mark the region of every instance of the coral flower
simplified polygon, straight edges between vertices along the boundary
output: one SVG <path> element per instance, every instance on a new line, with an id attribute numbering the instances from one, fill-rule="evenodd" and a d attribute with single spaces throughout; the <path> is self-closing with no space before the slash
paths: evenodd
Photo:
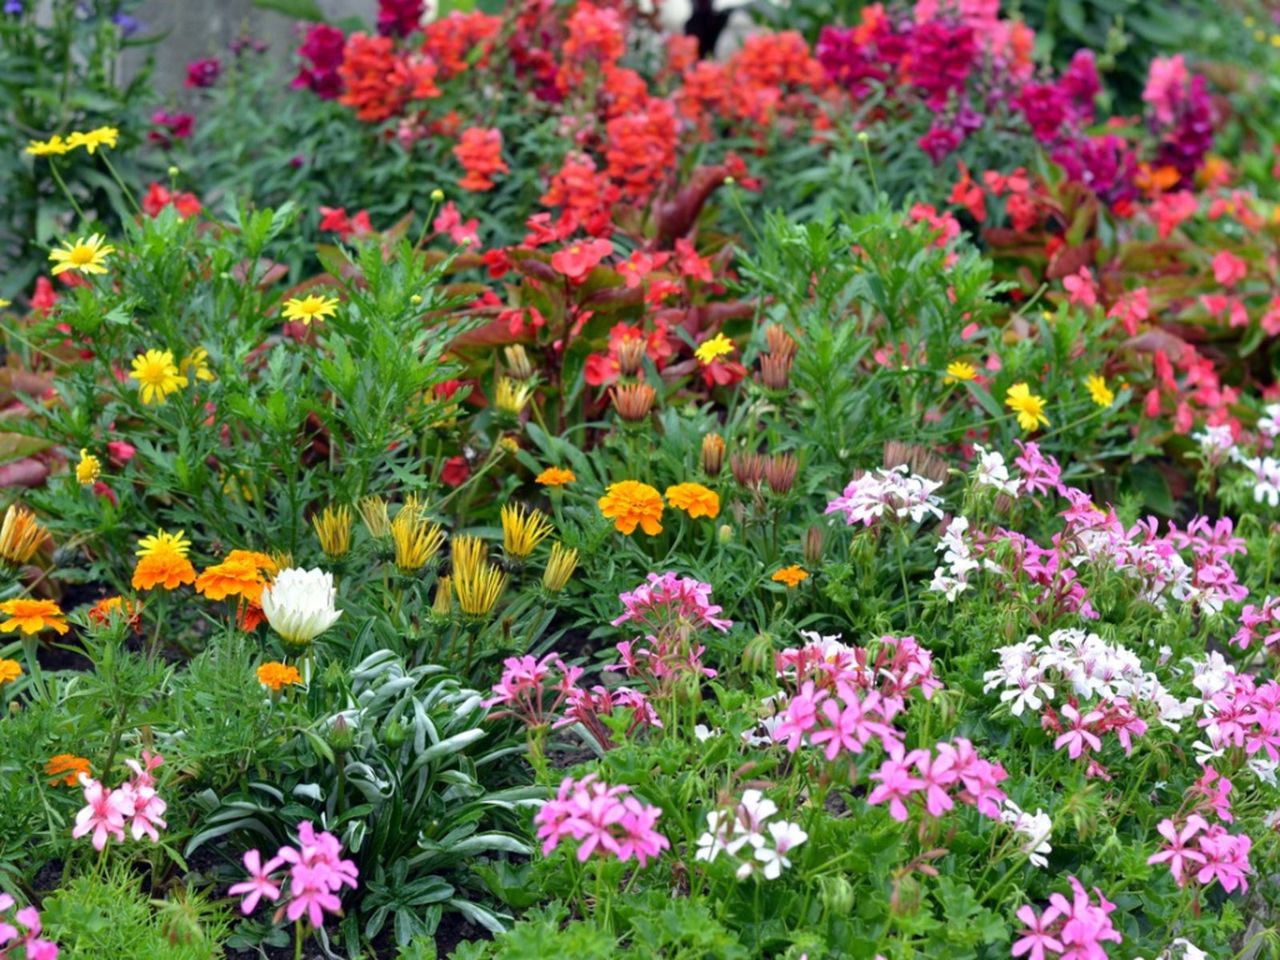
<path id="1" fill-rule="evenodd" d="M 1027 384 L 1023 382 L 1011 386 L 1006 395 L 1006 406 L 1016 412 L 1018 421 L 1024 431 L 1031 432 L 1042 426 L 1048 426 L 1050 422 L 1044 412 L 1045 402 L 1043 398 L 1031 393 Z"/>
<path id="2" fill-rule="evenodd" d="M 560 487 L 576 481 L 576 475 L 570 469 L 553 466 L 545 469 L 535 478 L 535 482 L 541 485 L 551 487 Z"/>
<path id="3" fill-rule="evenodd" d="M 151 349 L 133 358 L 131 366 L 131 378 L 138 382 L 140 400 L 145 406 L 154 403 L 163 404 L 168 395 L 179 390 L 187 385 L 187 379 L 179 371 L 171 351 Z"/>
<path id="4" fill-rule="evenodd" d="M 789 588 L 793 588 L 810 576 L 803 568 L 798 565 L 792 565 L 780 569 L 774 572 L 771 577 L 772 581 L 785 584 Z"/>
<path id="5" fill-rule="evenodd" d="M 51 250 L 49 257 L 56 264 L 50 271 L 54 276 L 69 270 L 73 270 L 83 273 L 104 274 L 108 271 L 104 265 L 106 256 L 115 252 L 115 248 L 105 243 L 101 235 L 95 234 L 87 238 L 79 238 L 62 249 Z"/>
<path id="6" fill-rule="evenodd" d="M 76 787 L 79 783 L 79 777 L 83 775 L 88 776 L 91 769 L 89 760 L 73 754 L 58 754 L 49 759 L 44 766 L 44 774 L 51 778 L 48 785 L 53 786 L 61 785 L 68 787 Z"/>
<path id="7" fill-rule="evenodd" d="M 597 503 L 606 518 L 613 519 L 618 532 L 628 535 L 632 534 L 639 525 L 646 534 L 652 536 L 661 532 L 662 528 L 660 521 L 663 510 L 663 500 L 658 491 L 650 485 L 631 480 L 625 480 L 610 485 Z"/>
<path id="8" fill-rule="evenodd" d="M 1093 402 L 1100 407 L 1108 407 L 1115 401 L 1115 394 L 1108 386 L 1104 378 L 1099 375 L 1091 375 L 1086 378 L 1085 384 Z"/>
<path id="9" fill-rule="evenodd" d="M 667 488 L 666 493 L 667 500 L 672 507 L 685 511 L 691 518 L 707 517 L 714 518 L 719 515 L 720 505 L 718 494 L 703 485 L 691 482 L 674 485 Z"/>
<path id="10" fill-rule="evenodd" d="M 15 681 L 22 675 L 23 671 L 20 664 L 16 660 L 0 658 L 0 687 Z"/>
<path id="11" fill-rule="evenodd" d="M 302 298 L 293 298 L 284 302 L 283 317 L 287 320 L 297 321 L 309 326 L 313 320 L 324 319 L 335 314 L 340 301 L 336 298 L 328 298 L 313 294 Z"/>
<path id="12" fill-rule="evenodd" d="M 91 622 L 100 625 L 106 625 L 114 614 L 124 618 L 130 626 L 136 628 L 140 618 L 141 604 L 127 601 L 122 597 L 117 595 L 100 599 L 88 612 L 88 617 Z"/>
<path id="13" fill-rule="evenodd" d="M 196 571 L 187 558 L 190 542 L 186 540 L 182 530 L 172 535 L 160 529 L 156 535 L 142 538 L 137 552 L 139 557 L 131 582 L 134 589 L 151 589 L 159 585 L 172 591 L 181 585 L 195 583 Z"/>
<path id="14" fill-rule="evenodd" d="M 464 190 L 482 192 L 494 187 L 493 175 L 507 173 L 509 168 L 502 158 L 502 133 L 497 129 L 470 127 L 462 132 L 459 143 L 451 151 L 467 172 L 458 183 Z"/>
<path id="15" fill-rule="evenodd" d="M 550 261 L 552 268 L 575 283 L 583 282 L 600 262 L 613 252 L 613 244 L 607 239 L 597 239 L 587 242 L 575 243 L 553 254 Z"/>
<path id="16" fill-rule="evenodd" d="M 279 662 L 268 662 L 258 667 L 256 673 L 259 683 L 268 688 L 274 693 L 280 692 L 285 686 L 298 685 L 302 684 L 302 678 L 296 667 Z"/>
<path id="17" fill-rule="evenodd" d="M 80 451 L 80 459 L 75 469 L 76 481 L 81 485 L 90 485 L 97 481 L 101 473 L 101 463 L 98 457 L 88 453 L 83 447 Z"/>
<path id="18" fill-rule="evenodd" d="M 39 600 L 16 598 L 0 603 L 0 613 L 9 619 L 0 622 L 0 631 L 13 632 L 20 630 L 26 635 L 32 635 L 44 629 L 52 629 L 61 634 L 66 634 L 69 629 L 64 619 L 64 614 L 56 602 L 49 600 Z"/>

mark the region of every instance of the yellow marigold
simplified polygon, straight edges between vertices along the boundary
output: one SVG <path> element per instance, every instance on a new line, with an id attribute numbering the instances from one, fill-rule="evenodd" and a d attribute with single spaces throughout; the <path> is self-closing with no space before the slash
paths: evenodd
<path id="1" fill-rule="evenodd" d="M 131 378 L 139 383 L 139 398 L 144 405 L 165 403 L 168 395 L 181 389 L 187 385 L 187 378 L 178 371 L 172 352 L 150 349 L 138 355 L 131 362 Z"/>
<path id="2" fill-rule="evenodd" d="M 695 349 L 695 356 L 702 365 L 709 365 L 717 358 L 730 354 L 735 349 L 734 342 L 722 333 L 718 333 L 702 343 Z"/>
<path id="3" fill-rule="evenodd" d="M 952 361 L 946 368 L 946 375 L 943 382 L 948 384 L 960 381 L 972 381 L 977 375 L 976 366 L 964 361 Z"/>
<path id="4" fill-rule="evenodd" d="M 177 589 L 180 585 L 194 583 L 197 575 L 187 556 L 190 545 L 181 529 L 174 535 L 160 529 L 156 535 L 146 537 L 141 540 L 137 552 L 139 558 L 131 580 L 133 588 L 149 590 L 157 586 L 170 590 Z"/>
<path id="5" fill-rule="evenodd" d="M 789 588 L 794 588 L 801 582 L 810 576 L 800 565 L 792 565 L 780 569 L 774 572 L 771 577 L 772 581 L 785 584 Z"/>
<path id="6" fill-rule="evenodd" d="M 599 498 L 598 504 L 604 517 L 614 520 L 617 531 L 627 535 L 632 535 L 638 525 L 650 537 L 662 532 L 661 519 L 663 508 L 663 500 L 657 489 L 647 484 L 631 480 L 626 480 L 609 485 L 604 496 Z"/>
<path id="7" fill-rule="evenodd" d="M 57 786 L 78 787 L 80 775 L 90 776 L 91 766 L 88 759 L 72 754 L 59 754 L 50 758 L 44 765 L 44 774 L 49 777 L 49 786 Z"/>
<path id="8" fill-rule="evenodd" d="M 717 493 L 700 484 L 690 482 L 669 486 L 666 491 L 666 499 L 672 507 L 683 510 L 692 518 L 706 517 L 715 519 L 720 509 L 720 501 Z"/>
<path id="9" fill-rule="evenodd" d="M 203 381 L 211 382 L 217 379 L 209 367 L 207 350 L 203 347 L 197 346 L 184 356 L 178 365 L 179 372 L 189 383 L 192 378 Z"/>
<path id="10" fill-rule="evenodd" d="M 90 485 L 97 481 L 101 473 L 101 461 L 95 456 L 89 453 L 83 447 L 80 451 L 80 459 L 75 470 L 76 479 L 80 485 Z"/>
<path id="11" fill-rule="evenodd" d="M 21 632 L 27 635 L 35 634 L 44 629 L 52 629 L 61 634 L 66 634 L 69 628 L 63 619 L 65 615 L 56 602 L 49 600 L 39 600 L 23 598 L 16 598 L 0 603 L 0 613 L 10 618 L 0 622 L 0 632 Z"/>
<path id="12" fill-rule="evenodd" d="M 523 559 L 530 556 L 539 543 L 553 532 L 554 528 L 541 511 L 527 509 L 523 504 L 505 504 L 501 510 L 501 523 L 503 530 L 503 548 L 508 556 Z"/>
<path id="13" fill-rule="evenodd" d="M 36 519 L 33 513 L 24 507 L 16 503 L 9 506 L 0 527 L 0 559 L 14 565 L 24 564 L 33 557 L 47 536 L 47 531 Z"/>
<path id="14" fill-rule="evenodd" d="M 1099 375 L 1089 375 L 1085 380 L 1086 387 L 1094 403 L 1100 407 L 1108 407 L 1115 401 L 1115 394 L 1108 386 L 1105 379 Z"/>
<path id="15" fill-rule="evenodd" d="M 26 153 L 33 156 L 63 155 L 75 148 L 76 145 L 56 134 L 46 141 L 30 141 L 25 149 Z"/>
<path id="16" fill-rule="evenodd" d="M 0 658 L 0 687 L 17 680 L 22 675 L 23 671 L 20 664 L 16 661 L 9 659 L 4 659 Z"/>
<path id="17" fill-rule="evenodd" d="M 84 147 L 91 156 L 100 147 L 116 148 L 119 132 L 117 128 L 103 126 L 86 132 L 72 132 L 66 141 L 70 148 Z"/>
<path id="18" fill-rule="evenodd" d="M 1016 412 L 1018 421 L 1024 431 L 1031 432 L 1042 426 L 1047 426 L 1051 423 L 1045 414 L 1045 402 L 1042 397 L 1032 394 L 1025 381 L 1014 385 L 1007 391 L 1005 403 L 1012 410 Z"/>
<path id="19" fill-rule="evenodd" d="M 576 477 L 572 470 L 555 466 L 551 466 L 543 470 L 535 479 L 538 484 L 550 487 L 558 487 L 566 485 L 575 481 Z"/>
<path id="20" fill-rule="evenodd" d="M 87 238 L 82 237 L 60 249 L 53 249 L 48 258 L 56 264 L 50 271 L 54 276 L 69 270 L 74 270 L 83 273 L 104 274 L 108 271 L 104 265 L 106 256 L 115 252 L 115 248 L 105 243 L 101 235 L 95 234 Z"/>
<path id="21" fill-rule="evenodd" d="M 298 685 L 302 684 L 302 678 L 298 670 L 293 666 L 280 662 L 268 662 L 258 667 L 256 673 L 258 681 L 275 693 L 280 692 L 285 686 Z"/>
<path id="22" fill-rule="evenodd" d="M 259 602 L 266 581 L 262 575 L 263 564 L 260 559 L 270 563 L 269 558 L 251 551 L 234 551 L 219 564 L 206 568 L 195 580 L 195 590 L 211 600 L 222 600 L 230 596 L 242 596 L 251 602 Z"/>
<path id="23" fill-rule="evenodd" d="M 337 298 L 329 298 L 313 294 L 301 298 L 292 298 L 284 302 L 283 319 L 298 321 L 309 326 L 312 321 L 334 315 L 340 302 Z"/>

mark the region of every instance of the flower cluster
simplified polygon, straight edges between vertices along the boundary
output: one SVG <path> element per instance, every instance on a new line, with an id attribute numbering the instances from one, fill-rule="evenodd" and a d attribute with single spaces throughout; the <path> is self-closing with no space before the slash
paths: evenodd
<path id="1" fill-rule="evenodd" d="M 867 796 L 867 803 L 874 806 L 887 803 L 890 815 L 899 822 L 905 822 L 909 816 L 907 804 L 913 796 L 920 795 L 927 816 L 936 818 L 953 809 L 955 799 L 974 807 L 984 816 L 1000 820 L 1007 797 L 999 786 L 1008 776 L 1001 764 L 981 759 L 970 740 L 960 738 L 952 742 L 939 742 L 932 750 L 918 749 L 906 752 L 897 744 L 869 779 L 877 783 Z"/>
<path id="2" fill-rule="evenodd" d="M 808 839 L 808 835 L 796 822 L 770 819 L 779 811 L 776 804 L 756 789 L 747 789 L 737 802 L 707 813 L 705 832 L 697 838 L 695 860 L 710 863 L 724 856 L 737 862 L 735 874 L 740 881 L 759 873 L 769 880 L 777 879 L 791 864 L 788 854 Z"/>
<path id="3" fill-rule="evenodd" d="M 623 862 L 633 859 L 642 867 L 670 846 L 669 840 L 654 828 L 662 812 L 654 806 L 641 803 L 625 785 L 609 786 L 591 774 L 578 780 L 567 776 L 561 783 L 555 798 L 545 802 L 535 816 L 538 838 L 543 841 L 542 852 L 548 854 L 566 840 L 578 842 L 577 859 L 583 863 L 597 852 L 602 856 L 611 856 Z"/>
<path id="4" fill-rule="evenodd" d="M 1166 863 L 1176 883 L 1182 888 L 1191 877 L 1200 885 L 1208 885 L 1216 880 L 1228 894 L 1237 890 L 1248 891 L 1247 875 L 1253 871 L 1247 859 L 1253 843 L 1247 834 L 1232 834 L 1219 824 L 1211 825 L 1199 814 L 1191 814 L 1180 824 L 1169 818 L 1163 819 L 1156 829 L 1165 840 L 1161 849 L 1147 859 L 1148 865 Z"/>
<path id="5" fill-rule="evenodd" d="M 297 846 L 282 846 L 274 857 L 263 863 L 258 849 L 247 850 L 242 860 L 250 878 L 230 887 L 228 893 L 233 896 L 242 895 L 241 911 L 250 915 L 263 897 L 276 904 L 285 895 L 289 900 L 281 911 L 290 922 L 305 917 L 314 929 L 323 926 L 326 914 L 341 914 L 341 904 L 338 894 L 343 887 L 357 888 L 358 869 L 353 861 L 342 858 L 342 846 L 337 837 L 328 832 L 317 833 L 310 821 L 299 824 Z M 285 879 L 274 877 L 274 873 L 287 865 L 288 893 L 283 890 Z"/>
<path id="6" fill-rule="evenodd" d="M 825 514 L 842 513 L 848 525 L 862 524 L 868 526 L 885 517 L 900 520 L 907 518 L 916 523 L 922 522 L 927 516 L 941 517 L 941 499 L 933 494 L 942 486 L 941 482 L 910 473 L 906 464 L 887 469 L 882 468 L 856 476 L 845 488 L 842 495 L 830 501 L 825 510 Z"/>
<path id="7" fill-rule="evenodd" d="M 1105 943 L 1122 943 L 1122 936 L 1112 923 L 1110 916 L 1117 908 L 1095 887 L 1093 892 L 1098 902 L 1094 904 L 1088 892 L 1075 876 L 1068 878 L 1073 892 L 1071 900 L 1059 893 L 1052 894 L 1045 910 L 1038 914 L 1031 905 L 1024 905 L 1015 913 L 1025 926 L 1011 947 L 1012 957 L 1028 956 L 1028 960 L 1041 960 L 1055 956 L 1068 960 L 1106 960 Z"/>
<path id="8" fill-rule="evenodd" d="M 163 763 L 163 756 L 143 751 L 141 762 L 131 759 L 126 762 L 132 772 L 131 778 L 113 791 L 82 772 L 79 776 L 86 805 L 78 812 L 71 836 L 78 838 L 91 833 L 93 847 L 101 852 L 109 839 L 124 842 L 126 825 L 135 841 L 147 835 L 153 843 L 159 841 L 159 830 L 168 827 L 163 815 L 167 808 L 166 802 L 158 796 L 152 771 Z"/>
<path id="9" fill-rule="evenodd" d="M 651 637 L 671 636 L 682 631 L 710 628 L 725 632 L 732 626 L 732 621 L 718 616 L 723 608 L 711 602 L 711 585 L 689 577 L 682 577 L 673 572 L 662 574 L 649 573 L 645 583 L 619 596 L 625 612 L 611 622 L 614 627 L 633 622 Z"/>
<path id="10" fill-rule="evenodd" d="M 11 923 L 4 916 L 15 907 L 15 900 L 10 894 L 0 891 L 0 960 L 58 960 L 59 949 L 56 943 L 41 936 L 42 926 L 39 913 L 34 907 L 28 906 L 13 911 Z"/>

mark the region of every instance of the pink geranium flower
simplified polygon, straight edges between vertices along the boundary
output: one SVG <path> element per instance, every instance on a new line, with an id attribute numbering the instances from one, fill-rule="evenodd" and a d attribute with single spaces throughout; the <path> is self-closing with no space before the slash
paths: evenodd
<path id="1" fill-rule="evenodd" d="M 108 839 L 114 839 L 118 842 L 123 842 L 125 838 L 124 829 L 125 819 L 134 815 L 134 805 L 130 795 L 122 790 L 110 790 L 98 781 L 81 774 L 80 781 L 83 787 L 86 805 L 78 812 L 72 834 L 73 838 L 79 838 L 92 832 L 92 845 L 100 852 L 105 846 Z"/>

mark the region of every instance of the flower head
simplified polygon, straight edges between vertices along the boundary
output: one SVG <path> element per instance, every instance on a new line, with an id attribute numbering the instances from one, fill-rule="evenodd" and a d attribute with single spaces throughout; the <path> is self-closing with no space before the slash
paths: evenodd
<path id="1" fill-rule="evenodd" d="M 949 363 L 946 368 L 946 375 L 943 382 L 947 384 L 962 381 L 973 381 L 977 375 L 977 370 L 971 363 L 956 360 Z"/>
<path id="2" fill-rule="evenodd" d="M 56 134 L 46 141 L 30 141 L 24 151 L 27 155 L 38 156 L 63 155 L 74 149 L 76 145 L 65 139 L 60 135 Z"/>
<path id="3" fill-rule="evenodd" d="M 263 664 L 257 668 L 256 675 L 259 683 L 276 693 L 280 692 L 285 686 L 299 685 L 303 682 L 300 673 L 296 667 L 280 662 L 273 662 Z"/>
<path id="4" fill-rule="evenodd" d="M 101 473 L 101 463 L 98 457 L 88 453 L 87 449 L 81 447 L 80 454 L 80 459 L 75 469 L 75 474 L 77 481 L 80 485 L 92 485 L 99 477 Z"/>
<path id="5" fill-rule="evenodd" d="M 28 562 L 35 554 L 47 536 L 47 531 L 36 519 L 32 511 L 16 503 L 9 506 L 0 525 L 0 560 L 16 566 Z"/>
<path id="6" fill-rule="evenodd" d="M 625 480 L 610 485 L 597 503 L 606 518 L 613 519 L 618 532 L 631 535 L 639 525 L 645 534 L 652 536 L 663 531 L 660 521 L 663 510 L 663 500 L 658 491 L 650 485 L 632 480 Z"/>
<path id="7" fill-rule="evenodd" d="M 716 335 L 702 342 L 695 350 L 695 357 L 702 365 L 707 366 L 713 363 L 717 358 L 729 355 L 735 348 L 734 342 L 722 333 L 717 333 Z"/>
<path id="8" fill-rule="evenodd" d="M 66 634 L 69 629 L 64 619 L 64 614 L 55 601 L 20 598 L 15 598 L 0 603 L 0 614 L 8 618 L 0 622 L 0 632 L 16 632 L 20 630 L 24 635 L 31 635 L 50 628 L 60 634 Z"/>
<path id="9" fill-rule="evenodd" d="M 159 529 L 156 535 L 144 537 L 139 543 L 138 559 L 132 579 L 134 589 L 152 589 L 159 584 L 170 591 L 185 583 L 195 583 L 196 573 L 187 556 L 191 544 L 185 537 L 184 531 L 180 530 L 174 535 Z"/>
<path id="10" fill-rule="evenodd" d="M 718 516 L 720 509 L 720 501 L 717 493 L 700 484 L 690 482 L 669 486 L 666 491 L 667 502 L 673 507 L 684 511 L 692 518 L 706 517 L 711 518 Z"/>
<path id="11" fill-rule="evenodd" d="M 108 271 L 104 265 L 107 255 L 115 252 L 115 248 L 105 243 L 101 235 L 95 234 L 87 238 L 80 238 L 60 249 L 53 249 L 48 258 L 56 264 L 50 271 L 55 276 L 69 270 L 77 271 L 83 273 L 104 274 Z"/>
<path id="12" fill-rule="evenodd" d="M 1099 375 L 1089 375 L 1086 379 L 1085 384 L 1092 400 L 1099 407 L 1108 407 L 1115 401 L 1115 394 L 1108 386 L 1105 379 Z"/>
<path id="13" fill-rule="evenodd" d="M 566 485 L 575 481 L 576 477 L 572 470 L 555 466 L 551 466 L 545 469 L 535 478 L 535 482 L 541 485 L 551 487 L 558 487 Z"/>
<path id="14" fill-rule="evenodd" d="M 501 520 L 503 532 L 503 549 L 507 555 L 521 560 L 530 556 L 539 543 L 555 530 L 544 514 L 537 510 L 528 510 L 523 504 L 504 504 L 501 510 Z"/>
<path id="15" fill-rule="evenodd" d="M 1011 386 L 1006 395 L 1005 404 L 1017 414 L 1019 424 L 1025 432 L 1031 432 L 1043 426 L 1048 426 L 1050 422 L 1044 412 L 1046 403 L 1043 398 L 1030 392 L 1028 385 L 1024 381 Z"/>
<path id="16" fill-rule="evenodd" d="M 264 574 L 269 575 L 276 571 L 277 565 L 266 555 L 255 551 L 233 550 L 222 562 L 203 571 L 195 580 L 195 589 L 211 600 L 222 600 L 230 596 L 242 596 L 249 602 L 258 602 L 266 582 Z"/>
<path id="17" fill-rule="evenodd" d="M 324 553 L 331 559 L 340 559 L 350 550 L 350 539 L 352 524 L 352 515 L 349 506 L 328 504 L 320 514 L 312 517 L 312 524 Z"/>
<path id="18" fill-rule="evenodd" d="M 16 660 L 0 658 L 0 687 L 15 681 L 24 673 L 21 666 Z"/>
<path id="19" fill-rule="evenodd" d="M 451 584 L 453 593 L 462 612 L 469 617 L 480 618 L 489 614 L 507 585 L 507 576 L 501 569 L 487 561 L 487 550 L 483 541 L 474 536 L 455 536 L 451 544 L 452 576 Z"/>
<path id="20" fill-rule="evenodd" d="M 57 786 L 76 787 L 79 783 L 79 778 L 82 774 L 87 777 L 91 771 L 90 762 L 85 758 L 72 754 L 59 754 L 50 758 L 44 765 L 44 774 L 50 778 L 49 786 Z"/>
<path id="21" fill-rule="evenodd" d="M 334 315 L 340 302 L 337 298 L 328 298 L 314 294 L 310 294 L 303 298 L 292 298 L 285 301 L 282 316 L 287 320 L 298 321 L 308 326 L 313 320 L 322 319 Z"/>
<path id="22" fill-rule="evenodd" d="M 436 555 L 444 541 L 444 533 L 440 524 L 429 521 L 418 508 L 406 502 L 389 526 L 395 554 L 395 564 L 401 572 L 410 573 L 422 568 Z"/>
<path id="23" fill-rule="evenodd" d="M 92 155 L 100 147 L 116 148 L 119 134 L 118 128 L 104 126 L 85 132 L 72 132 L 66 141 L 69 148 L 84 147 L 86 151 Z"/>
<path id="24" fill-rule="evenodd" d="M 770 579 L 774 582 L 785 584 L 789 588 L 793 588 L 810 576 L 800 565 L 791 565 L 775 571 L 772 575 Z"/>
<path id="25" fill-rule="evenodd" d="M 288 646 L 303 646 L 309 644 L 333 625 L 342 614 L 335 607 L 336 591 L 331 573 L 317 569 L 288 568 L 280 571 L 271 584 L 263 588 L 260 601 L 263 613 L 269 624 Z"/>
<path id="26" fill-rule="evenodd" d="M 139 397 L 144 406 L 153 403 L 163 404 L 169 394 L 176 392 L 187 385 L 187 378 L 180 373 L 175 363 L 173 354 L 167 350 L 148 349 L 145 353 L 139 354 L 133 359 L 131 366 L 131 378 L 139 383 Z"/>
<path id="27" fill-rule="evenodd" d="M 567 549 L 561 544 L 557 542 L 552 545 L 549 558 L 543 575 L 542 582 L 545 588 L 552 593 L 557 593 L 564 589 L 578 564 L 578 551 L 574 549 Z"/>

